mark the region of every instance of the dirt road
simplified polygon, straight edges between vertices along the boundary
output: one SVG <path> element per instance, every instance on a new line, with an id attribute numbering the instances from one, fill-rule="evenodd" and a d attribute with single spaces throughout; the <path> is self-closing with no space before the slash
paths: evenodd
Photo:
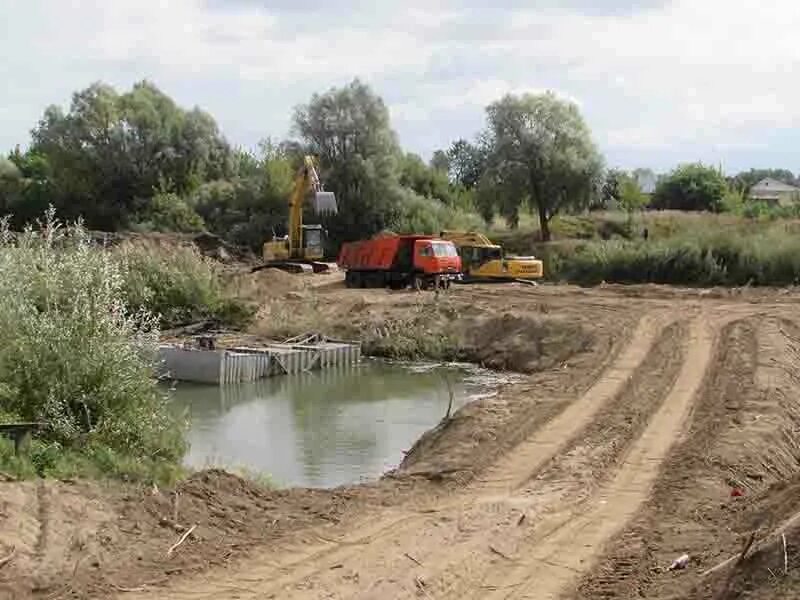
<path id="1" fill-rule="evenodd" d="M 358 598 L 713 598 L 723 584 L 735 591 L 750 586 L 750 598 L 778 598 L 792 576 L 770 579 L 748 574 L 746 560 L 724 581 L 701 573 L 736 554 L 753 530 L 763 543 L 753 573 L 783 568 L 768 548 L 774 526 L 799 512 L 800 466 L 800 403 L 796 400 L 800 357 L 800 294 L 794 291 L 722 290 L 692 291 L 650 286 L 596 288 L 493 286 L 461 287 L 439 300 L 417 294 L 343 290 L 334 282 L 265 308 L 265 322 L 275 323 L 285 306 L 305 326 L 333 323 L 345 333 L 364 332 L 382 339 L 419 327 L 433 337 L 459 323 L 461 352 L 486 364 L 513 365 L 529 376 L 467 407 L 420 439 L 397 471 L 376 484 L 325 491 L 260 492 L 231 477 L 201 476 L 174 493 L 160 491 L 97 499 L 92 529 L 103 542 L 90 558 L 73 550 L 53 572 L 72 580 L 64 587 L 40 583 L 41 598 L 68 593 L 138 599 L 267 598 L 287 599 Z M 178 535 L 163 523 L 174 512 L 175 520 L 198 524 L 197 531 L 170 559 L 163 554 Z M 788 539 L 789 567 L 800 563 L 800 538 L 791 530 Z M 691 567 L 676 574 L 664 568 L 686 551 Z M 59 531 L 59 515 L 48 517 L 50 539 L 67 539 L 69 532 Z M 54 507 L 68 491 L 54 487 L 47 496 Z M 25 494 L 15 487 L 15 506 L 24 507 Z"/>
<path id="2" fill-rule="evenodd" d="M 261 550 L 233 569 L 206 572 L 203 576 L 150 594 L 125 594 L 125 598 L 418 598 L 569 598 L 577 595 L 579 584 L 591 585 L 592 575 L 627 528 L 645 508 L 667 460 L 691 430 L 690 417 L 710 389 L 707 382 L 729 350 L 729 337 L 720 336 L 732 326 L 760 323 L 759 328 L 773 337 L 758 337 L 764 352 L 779 352 L 778 361 L 787 359 L 775 345 L 776 327 L 793 313 L 791 304 L 747 303 L 675 294 L 675 298 L 644 297 L 633 310 L 634 330 L 620 339 L 587 387 L 466 484 L 419 495 L 395 506 L 354 518 L 337 531 L 315 532 Z M 569 302 L 607 308 L 626 301 L 617 291 L 588 293 L 580 291 Z M 506 295 L 506 303 L 530 303 L 532 298 L 551 300 L 552 290 L 525 296 Z M 474 302 L 494 301 L 502 292 L 483 289 L 471 293 Z M 782 415 L 767 429 L 771 436 L 781 427 Z M 728 501 L 727 488 L 719 496 Z"/>

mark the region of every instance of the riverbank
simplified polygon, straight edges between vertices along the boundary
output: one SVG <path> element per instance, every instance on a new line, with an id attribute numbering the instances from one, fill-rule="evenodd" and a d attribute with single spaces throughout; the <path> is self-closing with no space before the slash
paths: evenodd
<path id="1" fill-rule="evenodd" d="M 386 597 L 406 597 L 419 578 L 430 597 L 459 598 L 491 593 L 500 580 L 526 582 L 526 574 L 535 573 L 537 585 L 568 591 L 603 589 L 623 599 L 634 588 L 646 597 L 663 597 L 648 572 L 688 548 L 698 572 L 739 550 L 747 516 L 764 510 L 773 486 L 794 476 L 793 449 L 781 436 L 792 425 L 791 380 L 781 374 L 794 366 L 795 317 L 800 295 L 791 290 L 682 290 L 652 286 L 585 289 L 563 286 L 458 286 L 437 300 L 432 295 L 378 290 L 352 292 L 331 281 L 325 286 L 287 292 L 259 314 L 252 333 L 273 331 L 275 306 L 294 315 L 299 329 L 313 322 L 332 332 L 347 330 L 386 340 L 381 324 L 423 317 L 423 329 L 445 332 L 476 346 L 483 335 L 488 359 L 530 367 L 530 373 L 494 396 L 467 405 L 424 435 L 397 469 L 376 482 L 330 490 L 268 490 L 218 470 L 198 473 L 178 485 L 162 487 L 49 481 L 0 483 L 0 494 L 11 518 L 3 520 L 3 539 L 16 545 L 15 558 L 0 571 L 5 586 L 14 586 L 20 595 L 110 597 L 127 590 L 125 597 L 233 597 L 313 598 L 320 591 L 346 598 L 371 590 Z M 656 539 L 645 539 L 634 571 L 622 567 L 633 533 L 678 501 L 682 508 Z M 579 553 L 568 542 L 576 533 L 569 528 L 551 538 L 542 533 L 595 518 L 614 527 L 591 533 Z M 522 559 L 547 548 L 559 562 L 581 560 L 568 579 L 552 568 L 546 574 Z M 625 501 L 593 502 L 598 497 L 613 499 L 618 482 L 632 476 L 636 482 Z M 720 548 L 712 531 L 731 522 L 732 511 L 742 519 Z M 744 404 L 737 419 L 723 408 L 734 399 L 714 391 L 729 389 Z M 570 335 L 527 337 L 532 323 L 543 323 L 545 331 L 569 331 Z M 709 535 L 688 536 L 699 508 Z M 488 334 L 505 322 L 509 333 L 502 344 Z M 648 457 L 647 478 L 630 458 L 638 453 Z M 700 407 L 691 417 L 663 409 L 670 406 Z M 701 583 L 694 569 L 679 581 L 682 587 Z M 763 381 L 778 385 L 771 399 L 760 392 Z M 796 507 L 789 502 L 772 516 L 788 518 Z M 732 485 L 742 489 L 746 503 L 731 498 Z M 190 536 L 167 557 L 167 551 L 196 525 Z M 772 525 L 763 522 L 757 534 L 767 539 Z M 732 352 L 743 357 L 740 367 L 727 362 Z M 575 331 L 588 332 L 581 344 L 573 345 Z M 689 436 L 686 444 L 675 444 L 682 430 Z M 714 461 L 689 459 L 712 454 Z M 619 574 L 612 586 L 606 573 Z M 520 321 L 530 327 L 507 327 Z M 796 538 L 787 533 L 790 550 Z"/>

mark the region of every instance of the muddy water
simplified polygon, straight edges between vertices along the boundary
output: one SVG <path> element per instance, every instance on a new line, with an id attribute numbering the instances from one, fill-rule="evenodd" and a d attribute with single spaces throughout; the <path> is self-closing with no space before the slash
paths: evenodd
<path id="1" fill-rule="evenodd" d="M 172 392 L 176 408 L 187 411 L 190 421 L 188 466 L 198 468 L 221 466 L 233 471 L 243 469 L 268 474 L 277 486 L 331 487 L 376 478 L 402 460 L 403 454 L 421 434 L 436 424 L 446 412 L 451 388 L 454 398 L 454 409 L 477 397 L 491 392 L 499 382 L 487 373 L 456 366 L 406 365 L 367 360 L 363 365 L 344 371 L 327 371 L 266 379 L 256 383 L 218 387 L 178 384 Z"/>

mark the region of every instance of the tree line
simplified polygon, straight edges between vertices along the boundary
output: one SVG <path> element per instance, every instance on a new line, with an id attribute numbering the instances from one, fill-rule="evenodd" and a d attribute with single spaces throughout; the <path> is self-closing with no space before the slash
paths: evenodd
<path id="1" fill-rule="evenodd" d="M 324 219 L 333 245 L 386 230 L 434 233 L 445 227 L 480 227 L 500 216 L 513 228 L 526 210 L 538 217 L 542 239 L 550 239 L 550 220 L 558 213 L 608 207 L 612 203 L 630 211 L 646 206 L 692 210 L 720 210 L 728 190 L 753 184 L 762 172 L 750 171 L 729 182 L 717 170 L 701 165 L 686 165 L 660 180 L 652 200 L 641 192 L 638 176 L 604 168 L 604 161 L 577 106 L 550 93 L 506 95 L 486 107 L 486 125 L 473 139 L 457 139 L 446 149 L 436 151 L 429 162 L 401 148 L 384 101 L 368 86 L 356 78 L 350 84 L 316 94 L 293 111 L 290 140 L 263 140 L 256 152 L 234 147 L 225 138 L 212 116 L 198 108 L 184 109 L 149 81 L 141 81 L 123 94 L 101 82 L 74 93 L 68 111 L 51 105 L 33 129 L 27 150 L 14 149 L 0 161 L 0 214 L 7 215 L 16 229 L 40 216 L 51 204 L 64 219 L 81 218 L 91 230 L 188 231 L 209 230 L 237 244 L 258 248 L 264 240 L 286 233 L 287 200 L 295 172 L 308 152 L 318 158 L 326 188 L 337 195 L 340 214 Z M 791 172 L 778 172 L 777 178 L 794 182 Z"/>

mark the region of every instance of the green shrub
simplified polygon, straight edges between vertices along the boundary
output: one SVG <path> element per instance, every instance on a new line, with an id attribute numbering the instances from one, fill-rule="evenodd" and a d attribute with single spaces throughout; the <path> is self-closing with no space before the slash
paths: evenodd
<path id="1" fill-rule="evenodd" d="M 0 367 L 0 414 L 4 420 L 44 421 L 47 427 L 23 459 L 3 460 L 21 472 L 43 473 L 79 470 L 90 464 L 105 468 L 94 460 L 97 448 L 142 465 L 137 475 L 173 470 L 180 461 L 185 450 L 182 425 L 171 415 L 154 375 L 159 326 L 152 314 L 142 308 L 132 313 L 126 306 L 126 271 L 112 254 L 95 248 L 81 226 L 62 227 L 50 212 L 42 226 L 12 237 L 5 224 L 0 227 Z"/>
<path id="2" fill-rule="evenodd" d="M 252 318 L 255 311 L 243 303 L 226 296 L 219 267 L 213 261 L 202 256 L 194 247 L 161 245 L 154 242 L 137 241 L 124 244 L 114 251 L 124 266 L 125 274 L 123 287 L 127 304 L 132 307 L 141 308 L 159 316 L 164 327 L 171 327 L 209 319 L 215 320 L 225 325 L 242 326 Z"/>
<path id="3" fill-rule="evenodd" d="M 470 230 L 483 230 L 487 224 L 477 214 L 449 206 L 436 199 L 421 196 L 410 190 L 403 189 L 400 194 L 400 201 L 397 208 L 397 213 L 390 225 L 390 229 L 399 233 L 417 233 L 438 235 L 443 229 Z"/>

